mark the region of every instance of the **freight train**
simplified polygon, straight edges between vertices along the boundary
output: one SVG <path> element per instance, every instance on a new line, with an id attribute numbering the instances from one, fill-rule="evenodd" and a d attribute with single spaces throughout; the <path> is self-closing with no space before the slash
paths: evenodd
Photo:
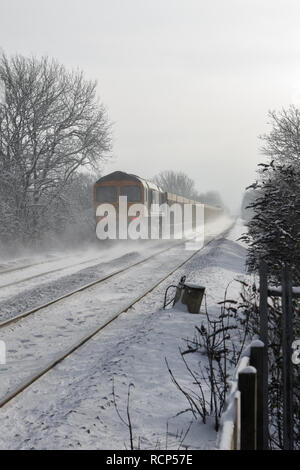
<path id="1" fill-rule="evenodd" d="M 123 225 L 127 229 L 130 224 L 137 226 L 137 219 L 144 219 L 147 235 L 143 238 L 150 238 L 151 228 L 152 226 L 152 238 L 164 238 L 163 233 L 164 219 L 166 215 L 166 209 L 174 207 L 178 209 L 182 208 L 181 216 L 181 220 L 176 219 L 176 211 L 171 210 L 168 221 L 170 237 L 177 238 L 177 225 L 180 225 L 184 218 L 184 208 L 189 207 L 190 221 L 194 230 L 196 229 L 196 221 L 197 209 L 201 209 L 203 213 L 205 223 L 212 221 L 221 215 L 223 211 L 222 208 L 204 204 L 199 201 L 189 199 L 182 196 L 167 192 L 162 189 L 154 183 L 146 180 L 136 175 L 118 171 L 116 171 L 100 178 L 94 185 L 94 208 L 96 220 L 96 226 L 102 226 L 103 230 L 109 221 L 108 209 L 112 209 L 117 222 L 113 226 L 113 232 L 116 238 L 128 238 L 125 236 L 121 235 L 120 224 L 120 220 L 123 220 Z M 125 216 L 120 214 L 121 210 L 125 211 Z M 158 230 L 153 230 L 152 223 Z M 124 200 L 126 205 L 124 208 Z"/>

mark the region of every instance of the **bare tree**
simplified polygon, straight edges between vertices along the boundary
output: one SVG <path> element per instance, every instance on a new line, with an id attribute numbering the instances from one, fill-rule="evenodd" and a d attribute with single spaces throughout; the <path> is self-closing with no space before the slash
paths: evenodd
<path id="1" fill-rule="evenodd" d="M 98 101 L 96 94 L 96 82 L 85 80 L 82 72 L 69 72 L 61 65 L 47 57 L 40 59 L 17 56 L 9 58 L 3 54 L 0 58 L 0 78 L 5 88 L 5 100 L 0 106 L 0 188 L 2 201 L 10 204 L 12 216 L 23 234 L 34 238 L 38 235 L 40 213 L 50 206 L 62 191 L 68 181 L 76 171 L 84 166 L 96 167 L 107 157 L 111 146 L 110 127 L 104 106 Z"/>
<path id="2" fill-rule="evenodd" d="M 153 181 L 165 191 L 183 196 L 193 200 L 197 193 L 195 189 L 195 185 L 194 181 L 190 178 L 183 172 L 176 172 L 172 170 L 168 170 L 170 171 L 165 171 L 161 172 L 155 176 L 154 175 Z"/>
<path id="3" fill-rule="evenodd" d="M 262 153 L 268 157 L 275 160 L 276 163 L 281 163 L 288 164 L 295 163 L 299 165 L 300 161 L 300 109 L 293 105 L 290 105 L 287 109 L 283 109 L 279 112 L 275 111 L 270 111 L 268 115 L 270 120 L 271 130 L 268 134 L 264 134 L 260 137 L 263 142 Z"/>

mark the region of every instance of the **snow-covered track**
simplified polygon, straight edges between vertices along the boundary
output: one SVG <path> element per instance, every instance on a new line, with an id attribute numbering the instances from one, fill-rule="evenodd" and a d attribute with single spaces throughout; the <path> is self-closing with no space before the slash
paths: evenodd
<path id="1" fill-rule="evenodd" d="M 5 327 L 20 320 L 44 309 L 63 300 L 87 289 L 103 282 L 135 267 L 163 253 L 172 249 L 176 246 L 183 244 L 184 242 L 181 241 L 175 245 L 170 246 L 136 262 L 130 265 L 117 270 L 102 277 L 94 281 L 84 285 L 67 293 L 48 302 L 39 306 L 33 308 L 20 314 L 6 320 L 0 322 L 0 329 Z"/>
<path id="2" fill-rule="evenodd" d="M 92 258 L 82 261 L 69 265 L 58 268 L 48 271 L 44 272 L 25 278 L 11 282 L 6 284 L 0 285 L 0 289 L 5 288 L 27 282 L 28 281 L 45 276 L 59 272 L 72 268 L 93 262 L 97 263 L 97 260 L 101 260 L 102 258 Z M 61 261 L 65 258 L 60 258 Z M 23 269 L 25 268 L 21 268 L 19 269 Z M 3 272 L 0 274 L 4 274 Z M 55 260 L 50 260 L 53 261 Z M 38 263 L 41 264 L 43 263 Z"/>
<path id="3" fill-rule="evenodd" d="M 203 249 L 202 247 L 192 252 L 190 256 L 185 257 L 181 262 L 164 272 L 163 276 L 159 278 L 144 291 L 140 292 L 139 295 L 112 313 L 104 318 L 101 323 L 97 321 L 93 327 L 83 335 L 77 338 L 76 342 L 71 343 L 57 354 L 54 353 L 50 359 L 41 366 L 38 370 L 34 370 L 26 377 L 18 379 L 12 389 L 5 391 L 0 399 L 0 408 L 19 395 L 39 379 L 90 340 L 115 320 L 122 314 L 126 312 L 150 293 L 189 261 Z M 32 313 L 72 295 L 83 290 L 87 289 L 104 280 L 102 279 L 84 286 L 57 299 L 22 315 L 2 323 L 0 326 L 2 327 Z M 123 273 L 135 266 L 140 265 L 148 260 L 172 249 L 176 246 L 173 245 L 131 265 L 111 274 L 107 275 L 105 279 L 114 278 L 118 273 Z M 204 246 L 208 245 L 212 242 L 216 242 L 225 236 L 232 226 L 232 225 L 221 233 L 207 240 Z M 176 243 L 177 247 L 185 242 Z"/>
<path id="4" fill-rule="evenodd" d="M 104 320 L 102 323 L 95 327 L 88 333 L 71 346 L 62 352 L 61 352 L 39 370 L 24 380 L 0 399 L 0 408 L 5 405 L 24 391 L 31 385 L 62 361 L 90 340 L 108 325 L 118 318 L 122 314 L 126 312 L 138 302 L 148 295 L 152 291 L 162 283 L 170 276 L 184 265 L 202 250 L 203 247 L 195 251 L 163 276 L 149 287 L 142 293 L 132 300 L 124 307 Z M 2 323 L 0 327 L 2 327 L 32 313 L 54 303 L 72 295 L 77 292 L 84 290 L 104 280 L 104 278 L 83 287 L 60 298 L 53 301 L 15 318 Z M 123 272 L 156 256 L 173 248 L 174 247 L 169 247 L 134 264 L 129 267 L 124 268 L 105 277 L 105 279 L 115 276 L 119 273 Z M 223 236 L 230 229 L 228 229 L 218 236 L 211 239 L 205 244 L 205 246 Z M 177 246 L 183 243 L 181 241 L 178 245 Z"/>

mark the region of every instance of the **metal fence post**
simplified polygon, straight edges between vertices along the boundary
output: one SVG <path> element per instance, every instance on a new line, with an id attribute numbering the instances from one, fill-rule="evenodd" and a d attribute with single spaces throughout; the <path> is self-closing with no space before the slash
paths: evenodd
<path id="1" fill-rule="evenodd" d="M 260 338 L 264 345 L 262 366 L 263 374 L 261 384 L 261 397 L 262 401 L 261 405 L 260 424 L 261 426 L 259 440 L 262 449 L 267 450 L 268 448 L 269 435 L 268 424 L 268 294 L 267 271 L 267 264 L 262 260 L 259 267 L 260 287 L 260 299 L 259 303 L 260 321 Z"/>
<path id="2" fill-rule="evenodd" d="M 256 368 L 257 372 L 257 449 L 262 450 L 266 449 L 265 437 L 264 420 L 264 381 L 265 375 L 264 364 L 265 346 L 262 341 L 256 340 L 251 347 L 250 356 L 250 365 Z"/>
<path id="3" fill-rule="evenodd" d="M 240 445 L 241 450 L 256 450 L 257 446 L 257 439 L 256 435 L 257 431 L 257 373 L 255 368 L 249 365 L 240 371 L 238 377 L 238 388 L 241 393 L 241 430 Z"/>
<path id="4" fill-rule="evenodd" d="M 282 317 L 282 339 L 283 361 L 283 446 L 284 450 L 293 450 L 293 367 L 291 358 L 292 354 L 292 350 L 291 348 L 293 337 L 293 323 L 292 300 L 292 282 L 290 269 L 285 265 L 282 271 L 282 308 L 283 312 Z"/>

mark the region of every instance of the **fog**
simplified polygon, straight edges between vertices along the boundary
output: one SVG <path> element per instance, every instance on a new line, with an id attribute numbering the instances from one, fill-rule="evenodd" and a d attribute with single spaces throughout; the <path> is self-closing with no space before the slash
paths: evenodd
<path id="1" fill-rule="evenodd" d="M 219 190 L 226 204 L 235 212 L 239 206 L 243 189 L 255 178 L 256 166 L 260 158 L 258 135 L 267 130 L 267 112 L 298 101 L 300 86 L 300 31 L 299 26 L 300 4 L 295 0 L 125 0 L 25 0 L 0 0 L 0 45 L 7 54 L 18 53 L 38 56 L 49 55 L 54 57 L 68 68 L 82 68 L 86 77 L 98 80 L 100 96 L 108 110 L 113 126 L 114 143 L 113 160 L 103 168 L 104 173 L 119 169 L 150 178 L 160 171 L 169 169 L 186 172 L 196 183 L 198 191 Z"/>

